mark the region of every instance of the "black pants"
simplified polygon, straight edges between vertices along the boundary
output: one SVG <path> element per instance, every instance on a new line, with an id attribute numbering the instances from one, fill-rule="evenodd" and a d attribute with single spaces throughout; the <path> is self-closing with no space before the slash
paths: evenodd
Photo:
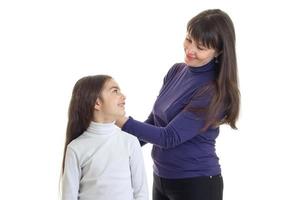
<path id="1" fill-rule="evenodd" d="M 204 177 L 187 178 L 181 179 L 167 179 L 159 177 L 154 174 L 153 185 L 153 200 L 222 200 L 223 194 L 223 180 L 221 175 Z"/>

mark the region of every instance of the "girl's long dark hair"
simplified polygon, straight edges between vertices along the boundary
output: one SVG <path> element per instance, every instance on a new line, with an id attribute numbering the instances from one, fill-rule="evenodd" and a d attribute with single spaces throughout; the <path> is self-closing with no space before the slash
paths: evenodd
<path id="1" fill-rule="evenodd" d="M 209 105 L 205 110 L 206 120 L 203 131 L 212 126 L 217 126 L 225 123 L 230 125 L 234 129 L 236 129 L 236 121 L 239 115 L 240 99 L 240 94 L 238 84 L 237 64 L 235 46 L 235 32 L 233 22 L 227 14 L 221 10 L 217 9 L 213 9 L 209 10 L 206 10 L 194 17 L 188 22 L 187 31 L 196 42 L 201 43 L 206 47 L 215 49 L 219 55 L 216 57 L 217 73 L 217 78 L 213 83 L 206 86 L 204 90 L 212 92 L 212 99 Z M 199 108 L 198 112 L 203 112 L 203 108 Z"/>
<path id="2" fill-rule="evenodd" d="M 66 132 L 66 136 L 64 150 L 62 166 L 62 174 L 63 174 L 65 163 L 65 157 L 68 144 L 73 140 L 80 136 L 88 127 L 93 118 L 94 108 L 97 98 L 101 98 L 100 95 L 103 88 L 106 82 L 112 78 L 106 75 L 96 75 L 94 76 L 88 76 L 84 77 L 77 81 L 73 89 L 71 100 L 69 105 L 68 116 L 68 120 Z"/>

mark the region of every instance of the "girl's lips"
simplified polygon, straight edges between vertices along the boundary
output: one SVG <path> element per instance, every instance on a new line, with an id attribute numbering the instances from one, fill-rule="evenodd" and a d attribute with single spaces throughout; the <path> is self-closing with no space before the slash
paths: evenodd
<path id="1" fill-rule="evenodd" d="M 120 103 L 119 106 L 124 107 L 125 105 L 125 101 L 124 103 Z"/>

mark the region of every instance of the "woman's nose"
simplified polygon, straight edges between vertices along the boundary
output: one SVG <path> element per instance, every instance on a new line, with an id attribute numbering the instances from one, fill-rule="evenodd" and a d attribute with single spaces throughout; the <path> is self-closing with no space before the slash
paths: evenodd
<path id="1" fill-rule="evenodd" d="M 193 46 L 195 45 L 188 45 L 186 49 L 187 54 L 194 54 L 196 50 L 197 49 Z"/>

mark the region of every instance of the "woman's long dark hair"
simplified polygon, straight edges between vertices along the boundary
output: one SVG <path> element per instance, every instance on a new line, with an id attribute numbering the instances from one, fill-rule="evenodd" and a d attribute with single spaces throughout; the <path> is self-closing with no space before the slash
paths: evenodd
<path id="1" fill-rule="evenodd" d="M 88 127 L 93 118 L 94 108 L 97 98 L 101 98 L 100 95 L 103 88 L 106 82 L 112 78 L 106 75 L 96 75 L 94 76 L 88 76 L 84 77 L 77 81 L 73 89 L 71 100 L 69 105 L 68 116 L 68 120 L 66 132 L 66 136 L 64 150 L 62 166 L 62 174 L 63 174 L 65 162 L 65 157 L 68 144 L 73 140 L 80 136 Z"/>
<path id="2" fill-rule="evenodd" d="M 217 77 L 214 83 L 207 86 L 206 91 L 212 91 L 212 99 L 207 109 L 205 109 L 206 119 L 205 125 L 203 130 L 205 130 L 209 127 L 213 126 L 217 126 L 225 123 L 230 125 L 234 129 L 236 129 L 236 121 L 239 115 L 240 99 L 240 93 L 238 87 L 238 83 L 237 64 L 235 46 L 235 32 L 233 22 L 227 14 L 221 10 L 217 9 L 212 9 L 210 10 L 206 10 L 194 17 L 188 22 L 187 31 L 190 35 L 197 43 L 201 43 L 206 47 L 215 49 L 219 55 L 216 57 L 217 73 Z M 199 112 L 203 112 L 203 108 L 199 108 Z"/>

